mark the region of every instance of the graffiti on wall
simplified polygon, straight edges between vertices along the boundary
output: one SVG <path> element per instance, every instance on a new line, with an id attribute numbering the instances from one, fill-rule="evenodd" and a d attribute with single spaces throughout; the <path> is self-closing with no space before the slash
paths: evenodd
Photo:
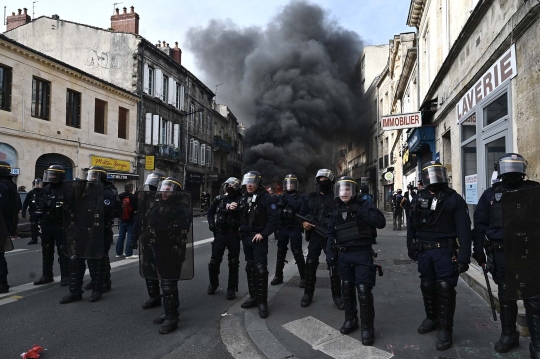
<path id="1" fill-rule="evenodd" d="M 88 50 L 87 55 L 86 66 L 89 66 L 93 68 L 96 68 L 100 67 L 106 69 L 119 69 L 121 66 L 121 62 L 119 57 L 111 54 L 110 52 L 99 52 L 96 50 Z"/>

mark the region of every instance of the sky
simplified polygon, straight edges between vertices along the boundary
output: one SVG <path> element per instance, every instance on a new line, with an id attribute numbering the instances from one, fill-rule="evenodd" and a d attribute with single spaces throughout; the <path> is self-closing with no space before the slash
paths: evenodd
<path id="1" fill-rule="evenodd" d="M 140 17 L 140 34 L 153 43 L 164 40 L 172 46 L 177 40 L 182 51 L 182 64 L 190 71 L 203 80 L 210 89 L 215 90 L 217 83 L 214 79 L 209 78 L 198 68 L 196 59 L 184 46 L 186 32 L 193 27 L 205 27 L 211 19 L 229 19 L 241 27 L 255 26 L 264 28 L 272 17 L 284 7 L 290 0 L 161 0 L 154 1 L 142 0 L 70 0 L 38 0 L 34 5 L 35 17 L 57 14 L 62 19 L 109 29 L 115 2 L 121 3 L 115 6 L 119 8 L 134 6 Z M 416 30 L 405 25 L 411 0 L 311 0 L 310 2 L 319 5 L 330 12 L 332 18 L 343 27 L 358 33 L 366 45 L 387 44 L 394 34 Z M 20 8 L 28 7 L 28 13 L 32 15 L 33 0 L 4 0 L 0 5 L 4 5 L 8 15 Z"/>

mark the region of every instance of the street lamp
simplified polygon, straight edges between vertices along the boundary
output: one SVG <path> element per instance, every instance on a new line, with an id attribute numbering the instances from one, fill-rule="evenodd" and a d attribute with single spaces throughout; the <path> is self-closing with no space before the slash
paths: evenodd
<path id="1" fill-rule="evenodd" d="M 186 183 L 187 169 L 186 171 L 188 160 L 188 151 L 189 135 L 189 131 L 188 116 L 193 114 L 198 113 L 204 112 L 204 108 L 201 108 L 193 112 L 183 114 L 184 117 L 186 121 L 186 145 L 184 170 L 183 177 L 184 175 L 183 181 L 183 185 L 185 191 Z"/>

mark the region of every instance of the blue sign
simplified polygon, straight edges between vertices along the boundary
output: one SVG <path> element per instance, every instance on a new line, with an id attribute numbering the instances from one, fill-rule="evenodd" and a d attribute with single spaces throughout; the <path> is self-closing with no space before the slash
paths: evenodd
<path id="1" fill-rule="evenodd" d="M 435 160 L 436 162 L 440 162 L 440 152 L 437 152 L 435 155 L 434 161 Z"/>
<path id="2" fill-rule="evenodd" d="M 11 168 L 11 174 L 14 175 L 20 175 L 20 168 Z"/>

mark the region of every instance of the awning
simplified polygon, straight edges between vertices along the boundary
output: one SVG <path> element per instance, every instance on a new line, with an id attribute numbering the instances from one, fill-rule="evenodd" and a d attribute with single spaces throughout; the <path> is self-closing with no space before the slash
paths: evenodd
<path id="1" fill-rule="evenodd" d="M 425 125 L 429 123 L 432 119 L 438 108 L 438 96 L 437 98 L 430 100 L 425 101 L 420 107 L 419 110 L 421 112 L 422 124 Z"/>
<path id="2" fill-rule="evenodd" d="M 435 128 L 432 126 L 425 126 L 414 129 L 407 140 L 408 147 L 410 152 L 416 154 L 424 152 L 430 149 L 432 153 L 435 153 Z"/>

